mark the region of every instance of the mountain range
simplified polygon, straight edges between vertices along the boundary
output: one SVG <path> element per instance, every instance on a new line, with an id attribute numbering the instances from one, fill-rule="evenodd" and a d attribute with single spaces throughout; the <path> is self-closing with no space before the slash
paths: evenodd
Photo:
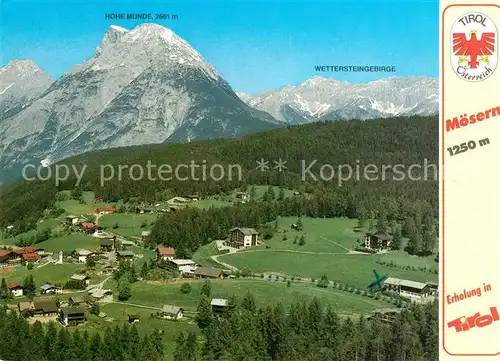
<path id="1" fill-rule="evenodd" d="M 238 96 L 248 104 L 253 107 L 271 114 L 277 120 L 289 123 L 305 123 L 313 121 L 340 119 L 344 120 L 355 119 L 363 120 L 399 116 L 424 115 L 434 115 L 438 114 L 439 101 L 438 103 L 439 87 L 438 79 L 427 77 L 393 77 L 365 83 L 352 83 L 316 76 L 296 86 L 287 86 L 279 90 L 271 91 L 253 95 L 238 92 Z"/>
<path id="2" fill-rule="evenodd" d="M 146 22 L 130 30 L 116 26 L 110 26 L 92 57 L 83 63 L 75 66 L 55 81 L 30 60 L 15 60 L 0 69 L 0 170 L 2 183 L 20 177 L 24 164 L 51 164 L 67 157 L 93 150 L 141 144 L 186 142 L 205 139 L 234 137 L 296 123 L 335 119 L 364 119 L 400 115 L 429 115 L 437 113 L 438 91 L 437 80 L 432 78 L 390 78 L 363 84 L 355 84 L 317 77 L 313 77 L 302 84 L 255 95 L 236 93 L 212 66 L 182 38 L 167 28 Z"/>

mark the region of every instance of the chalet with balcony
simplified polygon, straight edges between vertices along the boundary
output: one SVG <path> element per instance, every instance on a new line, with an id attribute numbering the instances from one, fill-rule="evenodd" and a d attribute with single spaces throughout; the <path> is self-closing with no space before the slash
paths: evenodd
<path id="1" fill-rule="evenodd" d="M 248 248 L 257 245 L 258 237 L 258 233 L 255 229 L 251 228 L 247 228 L 235 227 L 230 230 L 228 240 L 227 238 L 226 244 L 231 247 L 238 248 Z"/>
<path id="2" fill-rule="evenodd" d="M 80 307 L 62 307 L 59 312 L 59 320 L 63 325 L 68 326 L 77 325 L 85 322 L 86 320 L 85 310 Z"/>
<path id="3" fill-rule="evenodd" d="M 383 232 L 377 232 L 375 233 L 366 233 L 364 241 L 364 246 L 366 249 L 379 251 L 388 250 L 390 247 L 392 239 L 387 233 Z"/>

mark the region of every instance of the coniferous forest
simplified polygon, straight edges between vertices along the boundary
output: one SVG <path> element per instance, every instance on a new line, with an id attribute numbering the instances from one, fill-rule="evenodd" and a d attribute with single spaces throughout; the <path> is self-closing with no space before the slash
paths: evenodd
<path id="1" fill-rule="evenodd" d="M 121 327 L 107 328 L 102 335 L 97 332 L 81 332 L 77 330 L 63 328 L 54 323 L 43 324 L 38 321 L 31 325 L 25 319 L 13 312 L 8 312 L 6 307 L 0 307 L 0 359 L 11 361 L 119 361 L 159 361 L 165 359 L 163 338 L 160 332 L 154 331 L 141 337 L 135 327 L 126 324 Z"/>
<path id="2" fill-rule="evenodd" d="M 151 203 L 167 199 L 172 196 L 196 193 L 203 197 L 223 193 L 242 186 L 260 184 L 281 186 L 316 194 L 318 199 L 336 199 L 331 211 L 322 210 L 320 204 L 306 206 L 313 212 L 326 213 L 349 216 L 374 216 L 383 202 L 405 209 L 412 207 L 432 209 L 432 215 L 438 215 L 438 186 L 436 168 L 438 161 L 438 117 L 395 118 L 366 121 L 338 121 L 309 124 L 279 129 L 235 139 L 221 139 L 183 144 L 142 146 L 95 151 L 64 160 L 59 163 L 85 170 L 78 188 L 94 191 L 98 199 L 110 202 L 137 200 Z M 67 179 L 55 184 L 53 164 L 51 178 L 44 181 L 24 181 L 15 183 L 1 190 L 2 204 L 0 211 L 0 227 L 11 225 L 21 233 L 33 228 L 44 212 L 58 212 L 53 209 L 56 193 L 61 190 L 75 189 L 76 175 L 71 171 Z M 118 178 L 118 166 L 140 165 L 146 170 L 148 162 L 158 167 L 165 164 L 174 168 L 180 164 L 189 164 L 193 161 L 199 165 L 224 165 L 226 170 L 232 165 L 239 165 L 242 170 L 242 178 L 227 176 L 220 180 L 208 179 L 196 181 L 190 178 L 190 169 L 179 169 L 179 178 L 174 176 L 171 180 L 160 180 L 153 172 L 154 180 L 150 180 L 147 175 L 137 181 L 125 171 Z M 376 178 L 354 177 L 339 184 L 339 173 L 331 179 L 315 179 L 308 172 L 304 175 L 303 161 L 307 166 L 314 162 L 309 171 L 318 178 L 323 164 L 332 165 L 336 170 L 339 165 L 349 165 L 353 168 L 373 165 L 380 170 L 384 166 L 403 165 L 406 169 L 413 165 L 420 165 L 413 172 L 413 177 L 427 177 L 421 180 L 399 179 L 388 169 L 384 180 L 380 175 Z M 286 160 L 286 168 L 283 172 L 273 171 L 262 172 L 256 169 L 257 161 L 263 159 L 271 163 L 280 159 Z M 111 180 L 102 181 L 101 173 L 109 177 L 112 167 L 115 175 Z M 435 166 L 425 171 L 425 163 Z"/>
<path id="3" fill-rule="evenodd" d="M 250 293 L 240 301 L 231 300 L 227 309 L 221 314 L 213 314 L 210 308 L 210 298 L 205 295 L 199 300 L 197 324 L 201 330 L 201 335 L 189 334 L 180 334 L 177 340 L 174 361 L 191 361 L 195 360 L 214 361 L 347 361 L 438 361 L 438 303 L 416 305 L 404 310 L 391 322 L 385 322 L 377 318 L 369 320 L 365 317 L 354 318 L 339 316 L 331 306 L 324 306 L 315 299 L 308 303 L 296 303 L 287 308 L 280 304 L 268 305 L 263 308 L 257 308 L 253 297 Z M 198 348 L 198 337 L 204 340 Z"/>
<path id="4" fill-rule="evenodd" d="M 389 323 L 377 318 L 369 319 L 363 316 L 357 318 L 338 315 L 331 306 L 324 306 L 314 298 L 310 303 L 298 302 L 287 308 L 280 304 L 267 305 L 258 309 L 253 295 L 249 293 L 242 300 L 230 299 L 228 308 L 220 314 L 214 314 L 210 308 L 209 290 L 199 300 L 197 322 L 200 333 L 179 333 L 173 355 L 166 358 L 161 332 L 154 331 L 141 337 L 134 326 L 125 325 L 106 329 L 103 334 L 62 328 L 51 322 L 44 326 L 39 321 L 31 325 L 16 313 L 8 312 L 3 306 L 0 311 L 0 358 L 11 361 L 141 361 L 161 361 L 173 357 L 174 361 L 349 361 L 438 361 L 438 303 L 416 305 L 404 310 Z"/>

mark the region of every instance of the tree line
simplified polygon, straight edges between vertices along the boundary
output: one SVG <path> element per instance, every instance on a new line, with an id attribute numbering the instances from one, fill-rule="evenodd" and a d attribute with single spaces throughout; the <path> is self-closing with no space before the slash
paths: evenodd
<path id="1" fill-rule="evenodd" d="M 413 305 L 397 314 L 392 322 L 384 322 L 381 318 L 375 317 L 369 319 L 363 315 L 358 318 L 339 316 L 331 305 L 324 305 L 316 299 L 309 302 L 295 302 L 288 308 L 279 303 L 258 308 L 253 295 L 249 293 L 240 301 L 234 298 L 229 299 L 228 307 L 219 314 L 213 312 L 210 306 L 210 292 L 203 292 L 199 302 L 197 324 L 202 334 L 182 333 L 178 336 L 174 353 L 174 361 L 191 361 L 195 360 L 212 361 L 335 361 L 429 361 L 438 360 L 438 302 L 421 305 Z"/>

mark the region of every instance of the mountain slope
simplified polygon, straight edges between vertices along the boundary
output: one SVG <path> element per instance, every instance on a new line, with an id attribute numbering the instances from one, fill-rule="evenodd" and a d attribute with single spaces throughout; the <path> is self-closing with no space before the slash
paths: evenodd
<path id="1" fill-rule="evenodd" d="M 21 164 L 28 163 L 38 164 L 42 161 L 48 164 L 73 155 L 92 150 L 121 146 L 238 136 L 257 131 L 274 128 L 280 124 L 268 114 L 251 108 L 238 98 L 229 85 L 203 57 L 186 42 L 170 30 L 155 24 L 142 24 L 129 31 L 121 27 L 111 26 L 93 56 L 83 64 L 76 66 L 52 85 L 48 91 L 25 109 L 4 120 L 0 127 L 0 169 L 1 173 L 18 171 Z"/>
<path id="2" fill-rule="evenodd" d="M 425 77 L 393 77 L 366 83 L 356 83 L 342 82 L 332 79 L 327 79 L 316 76 L 297 86 L 288 86 L 276 91 L 270 91 L 254 95 L 238 93 L 239 97 L 249 105 L 263 111 L 267 112 L 280 121 L 291 123 L 302 123 L 321 120 L 344 119 L 368 119 L 393 116 L 428 115 L 434 115 L 438 113 L 438 104 L 439 84 L 437 79 Z"/>
<path id="3" fill-rule="evenodd" d="M 33 100 L 45 92 L 53 82 L 52 78 L 41 70 L 35 63 L 30 60 L 16 60 L 10 62 L 4 67 L 0 69 L 0 120 L 7 118 L 26 107 Z"/>

